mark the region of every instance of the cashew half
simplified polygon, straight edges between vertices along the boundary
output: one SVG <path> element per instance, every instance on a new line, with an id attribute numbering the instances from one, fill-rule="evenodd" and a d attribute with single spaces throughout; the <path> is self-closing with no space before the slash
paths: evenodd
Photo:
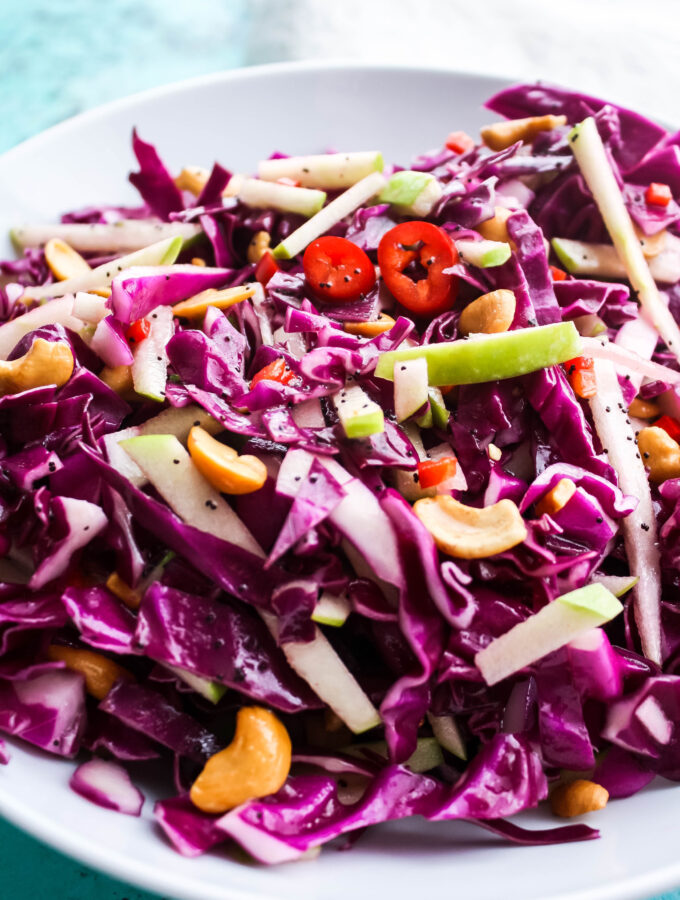
<path id="1" fill-rule="evenodd" d="M 494 217 L 479 224 L 476 229 L 481 236 L 487 240 L 509 243 L 514 249 L 514 245 L 510 239 L 507 228 L 507 220 L 513 213 L 513 211 L 504 207 L 495 206 Z"/>
<path id="2" fill-rule="evenodd" d="M 631 403 L 628 410 L 630 416 L 641 419 L 649 419 L 656 418 L 662 414 L 657 404 L 651 401 L 641 399 L 640 397 L 635 397 Z"/>
<path id="3" fill-rule="evenodd" d="M 230 745 L 210 758 L 191 788 L 190 797 L 195 806 L 207 813 L 221 814 L 249 800 L 263 797 L 278 791 L 286 781 L 291 767 L 292 747 L 290 738 L 284 726 L 272 712 L 258 707 L 246 707 L 239 710 L 234 739 Z"/>
<path id="4" fill-rule="evenodd" d="M 93 651 L 54 644 L 48 648 L 47 656 L 52 661 L 63 661 L 68 669 L 81 673 L 84 677 L 86 691 L 98 700 L 103 700 L 117 681 L 121 679 L 134 680 L 130 672 L 120 666 L 111 659 Z"/>
<path id="5" fill-rule="evenodd" d="M 248 246 L 247 253 L 247 262 L 257 264 L 269 248 L 271 239 L 270 234 L 266 231 L 262 230 L 255 233 Z"/>
<path id="6" fill-rule="evenodd" d="M 74 359 L 71 349 L 67 343 L 59 341 L 55 342 L 37 338 L 23 357 L 10 361 L 0 361 L 0 395 L 14 394 L 34 388 L 49 385 L 63 386 L 71 377 L 74 367 Z"/>
<path id="7" fill-rule="evenodd" d="M 567 121 L 566 116 L 562 115 L 548 115 L 516 119 L 496 123 L 482 128 L 480 133 L 483 142 L 493 151 L 499 151 L 507 148 L 518 141 L 531 142 L 540 132 L 551 130 L 566 125 Z"/>
<path id="8" fill-rule="evenodd" d="M 45 261 L 55 277 L 59 281 L 85 274 L 91 271 L 89 263 L 73 248 L 63 240 L 56 238 L 52 238 L 46 244 L 44 249 Z"/>
<path id="9" fill-rule="evenodd" d="M 527 536 L 526 526 L 515 503 L 507 498 L 484 508 L 469 507 L 449 496 L 440 495 L 436 497 L 418 500 L 413 507 L 414 512 L 431 535 L 439 549 L 454 557 L 469 559 L 484 558 L 507 550 L 523 542 Z"/>
<path id="10" fill-rule="evenodd" d="M 255 456 L 247 455 L 239 456 L 234 449 L 219 442 L 200 426 L 193 426 L 190 432 L 187 444 L 189 452 L 196 467 L 215 489 L 223 493 L 238 495 L 251 493 L 263 487 L 267 478 L 267 470 L 265 464 Z"/>
<path id="11" fill-rule="evenodd" d="M 191 192 L 198 197 L 207 183 L 210 174 L 208 170 L 202 167 L 184 167 L 179 174 L 174 180 L 176 186 L 179 190 Z"/>
<path id="12" fill-rule="evenodd" d="M 509 329 L 514 318 L 516 306 L 516 299 L 513 291 L 505 289 L 499 289 L 483 295 L 474 300 L 463 309 L 459 322 L 459 328 L 462 334 L 486 333 L 490 334 L 504 332 Z"/>
<path id="13" fill-rule="evenodd" d="M 578 779 L 570 783 L 560 785 L 550 794 L 550 802 L 553 813 L 561 817 L 572 817 L 581 815 L 604 808 L 609 800 L 609 792 L 602 786 L 586 779 Z"/>
<path id="14" fill-rule="evenodd" d="M 376 321 L 350 322 L 345 322 L 344 327 L 345 332 L 358 336 L 371 338 L 390 330 L 395 323 L 394 318 L 382 312 Z"/>
<path id="15" fill-rule="evenodd" d="M 660 483 L 670 479 L 680 477 L 680 445 L 662 428 L 655 426 L 642 428 L 638 435 L 638 448 L 645 466 L 648 470 L 650 481 Z"/>
<path id="16" fill-rule="evenodd" d="M 563 478 L 538 501 L 535 507 L 536 515 L 539 517 L 546 514 L 551 516 L 558 512 L 567 504 L 574 494 L 576 490 L 576 485 L 571 479 Z"/>
<path id="17" fill-rule="evenodd" d="M 205 315 L 209 307 L 215 307 L 222 310 L 227 309 L 253 296 L 256 289 L 253 284 L 245 284 L 220 290 L 208 289 L 174 305 L 172 309 L 175 316 L 192 319 L 199 318 Z"/>

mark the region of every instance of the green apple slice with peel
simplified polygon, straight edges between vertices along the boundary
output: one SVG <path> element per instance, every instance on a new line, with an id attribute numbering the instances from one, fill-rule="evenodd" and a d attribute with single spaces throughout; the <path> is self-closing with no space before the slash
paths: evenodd
<path id="1" fill-rule="evenodd" d="M 428 372 L 427 361 L 421 357 L 415 359 L 411 359 L 395 362 L 393 374 L 394 388 L 394 405 L 397 421 L 402 422 L 412 416 L 428 402 Z"/>
<path id="2" fill-rule="evenodd" d="M 462 262 L 481 268 L 487 268 L 499 266 L 506 262 L 511 257 L 511 247 L 507 242 L 486 240 L 476 241 L 461 240 L 454 242 Z"/>
<path id="3" fill-rule="evenodd" d="M 134 358 L 131 368 L 134 390 L 143 397 L 159 402 L 164 402 L 167 379 L 167 367 L 169 363 L 166 347 L 174 333 L 174 321 L 172 309 L 167 306 L 158 306 L 149 317 L 150 329 L 147 338 L 136 345 L 133 354 Z"/>
<path id="4" fill-rule="evenodd" d="M 572 322 L 563 322 L 554 324 L 515 330 L 510 332 L 480 336 L 474 338 L 386 352 L 380 355 L 375 372 L 377 377 L 393 380 L 395 363 L 412 359 L 423 358 L 427 361 L 429 384 L 433 386 L 482 383 L 527 374 L 581 355 L 581 338 Z"/>
<path id="5" fill-rule="evenodd" d="M 320 624 L 335 627 L 341 627 L 346 621 L 352 610 L 350 602 L 346 595 L 339 595 L 331 593 L 330 591 L 324 590 L 319 599 L 311 616 L 312 620 Z"/>
<path id="6" fill-rule="evenodd" d="M 495 639 L 475 656 L 475 663 L 488 685 L 494 685 L 568 643 L 587 631 L 608 622 L 620 613 L 623 607 L 620 601 L 601 584 L 593 583 L 557 598 L 524 621 L 514 626 L 504 634 Z"/>
<path id="7" fill-rule="evenodd" d="M 307 643 L 283 643 L 281 649 L 291 666 L 310 686 L 319 697 L 327 703 L 350 730 L 357 734 L 367 731 L 381 724 L 381 720 L 378 712 L 353 676 L 349 671 L 321 631 L 317 627 L 314 639 Z M 278 633 L 278 623 L 276 617 L 267 612 L 260 611 L 261 617 L 276 639 Z"/>
<path id="8" fill-rule="evenodd" d="M 380 203 L 389 203 L 398 214 L 422 217 L 428 216 L 442 195 L 442 189 L 436 178 L 430 173 L 406 170 L 402 170 L 393 174 L 377 198 Z"/>
<path id="9" fill-rule="evenodd" d="M 165 663 L 162 666 L 182 680 L 197 693 L 206 699 L 215 704 L 219 702 L 227 691 L 227 687 L 221 683 L 197 675 L 183 668 Z"/>
<path id="10" fill-rule="evenodd" d="M 670 351 L 680 361 L 680 330 L 668 307 L 662 300 L 637 236 L 600 136 L 594 118 L 588 117 L 569 132 L 568 141 L 583 176 L 594 198 L 616 250 L 625 268 L 629 280 L 648 319 L 654 326 Z"/>
<path id="11" fill-rule="evenodd" d="M 659 549 L 657 543 L 656 517 L 647 474 L 637 448 L 634 431 L 629 419 L 614 365 L 607 359 L 595 358 L 594 366 L 598 393 L 589 402 L 594 425 L 602 446 L 617 474 L 619 487 L 624 494 L 636 497 L 638 502 L 635 510 L 620 521 L 630 574 L 639 578 L 634 588 L 634 612 L 643 652 L 650 659 L 659 665 L 662 660 L 661 621 L 661 592 L 662 582 Z"/>
<path id="12" fill-rule="evenodd" d="M 120 444 L 175 513 L 192 526 L 252 552 L 264 559 L 265 555 L 258 543 L 221 495 L 214 490 L 198 471 L 188 453 L 174 435 L 147 435 L 127 439 Z M 281 647 L 292 668 L 307 682 L 322 700 L 357 734 L 374 727 L 381 722 L 378 712 L 318 627 L 310 643 L 286 643 Z M 259 610 L 261 617 L 275 638 L 278 634 L 278 621 L 273 614 Z"/>
<path id="13" fill-rule="evenodd" d="M 342 389 L 332 397 L 340 422 L 347 438 L 351 439 L 365 437 L 384 431 L 384 414 L 382 408 L 367 395 L 360 386 L 355 385 Z"/>
<path id="14" fill-rule="evenodd" d="M 89 272 L 47 285 L 26 288 L 23 297 L 36 300 L 63 296 L 80 291 L 87 291 L 109 286 L 114 278 L 127 268 L 138 266 L 170 265 L 174 263 L 182 248 L 183 241 L 181 237 L 170 237 L 129 254 L 114 259 L 93 269 Z"/>
<path id="15" fill-rule="evenodd" d="M 436 716 L 428 711 L 427 718 L 432 728 L 433 734 L 438 742 L 444 749 L 463 760 L 467 760 L 467 753 L 465 745 L 453 715 Z"/>
<path id="16" fill-rule="evenodd" d="M 417 740 L 416 747 L 412 755 L 402 764 L 413 772 L 418 773 L 426 772 L 444 763 L 444 759 L 439 742 L 433 737 L 424 737 Z M 377 755 L 388 759 L 388 748 L 385 741 L 373 741 L 364 743 L 352 744 L 342 748 L 339 752 L 355 757 L 366 758 L 367 753 L 370 757 Z"/>
<path id="17" fill-rule="evenodd" d="M 78 318 L 89 324 L 96 324 L 110 314 L 106 298 L 92 293 L 82 292 L 77 292 L 75 296 L 73 304 L 73 314 Z"/>
<path id="18" fill-rule="evenodd" d="M 308 218 L 315 215 L 322 209 L 326 200 L 326 193 L 322 191 L 303 187 L 299 187 L 255 179 L 244 179 L 240 186 L 238 196 L 239 200 L 246 205 L 255 208 L 273 209 L 278 211 L 294 213 Z"/>
<path id="19" fill-rule="evenodd" d="M 273 256 L 277 259 L 291 259 L 306 248 L 308 244 L 323 234 L 358 208 L 364 205 L 385 186 L 385 178 L 380 172 L 374 171 L 345 191 L 281 242 L 273 251 Z"/>
<path id="20" fill-rule="evenodd" d="M 170 507 L 185 521 L 197 528 L 252 552 L 260 554 L 261 550 L 255 539 L 231 507 L 200 473 L 194 464 L 188 452 L 174 435 L 162 434 L 139 436 L 120 441 L 119 445 L 133 460 Z"/>
<path id="21" fill-rule="evenodd" d="M 46 302 L 22 315 L 0 326 L 0 359 L 6 359 L 19 341 L 26 335 L 44 325 L 53 324 L 60 324 L 78 333 L 83 327 L 83 321 L 73 314 L 74 302 L 73 296 L 66 296 L 50 302 Z"/>
<path id="22" fill-rule="evenodd" d="M 20 250 L 29 247 L 42 246 L 53 238 L 61 239 L 78 252 L 107 254 L 129 252 L 142 249 L 160 241 L 180 237 L 184 243 L 203 233 L 200 225 L 191 223 L 169 223 L 146 220 L 129 219 L 107 224 L 94 223 L 90 224 L 29 224 L 15 228 L 10 231 L 10 236 L 15 246 Z"/>
<path id="23" fill-rule="evenodd" d="M 607 331 L 607 325 L 600 317 L 594 314 L 587 314 L 573 319 L 574 324 L 582 337 L 595 337 Z"/>
<path id="24" fill-rule="evenodd" d="M 104 435 L 102 439 L 104 443 L 110 464 L 138 488 L 148 481 L 143 472 L 119 444 L 129 438 L 147 435 L 172 435 L 185 444 L 192 426 L 198 425 L 213 435 L 225 430 L 219 422 L 197 405 L 191 404 L 185 407 L 170 407 L 138 426 L 134 426 Z"/>
<path id="25" fill-rule="evenodd" d="M 282 178 L 289 178 L 297 181 L 304 187 L 335 191 L 346 189 L 374 172 L 382 172 L 384 164 L 382 154 L 376 151 L 356 152 L 313 155 L 264 160 L 258 164 L 258 175 L 260 179 L 272 182 Z"/>
<path id="26" fill-rule="evenodd" d="M 639 580 L 637 576 L 592 575 L 591 579 L 591 583 L 597 583 L 601 584 L 609 590 L 615 596 L 619 598 L 635 587 Z"/>
<path id="27" fill-rule="evenodd" d="M 627 270 L 614 246 L 606 244 L 588 243 L 562 238 L 552 238 L 551 245 L 561 263 L 570 274 L 583 276 L 618 279 L 627 279 Z M 676 247 L 661 252 L 647 261 L 648 268 L 655 281 L 672 284 L 680 280 L 680 253 Z"/>

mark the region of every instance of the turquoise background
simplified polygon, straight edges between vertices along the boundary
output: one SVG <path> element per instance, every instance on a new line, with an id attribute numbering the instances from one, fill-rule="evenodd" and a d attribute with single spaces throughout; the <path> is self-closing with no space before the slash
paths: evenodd
<path id="1" fill-rule="evenodd" d="M 251 29 L 247 0 L 66 0 L 0 0 L 0 152 L 66 118 L 86 109 L 150 87 L 245 64 L 253 60 L 265 61 L 262 46 Z M 69 860 L 0 820 L 0 895 L 3 900 L 159 900 Z M 680 900 L 679 892 L 655 900 Z M 275 7 L 280 0 L 268 0 Z"/>

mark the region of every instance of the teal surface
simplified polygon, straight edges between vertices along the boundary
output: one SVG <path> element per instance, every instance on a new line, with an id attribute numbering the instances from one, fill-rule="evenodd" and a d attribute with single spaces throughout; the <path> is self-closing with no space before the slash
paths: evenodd
<path id="1" fill-rule="evenodd" d="M 61 3 L 50 0 L 0 0 L 0 152 L 68 117 L 89 108 L 150 87 L 245 64 L 251 56 L 249 49 L 257 44 L 257 36 L 250 33 L 247 0 L 66 0 Z M 137 890 L 69 860 L 0 820 L 0 900 L 154 900 L 162 899 Z M 679 892 L 655 900 L 680 900 Z"/>

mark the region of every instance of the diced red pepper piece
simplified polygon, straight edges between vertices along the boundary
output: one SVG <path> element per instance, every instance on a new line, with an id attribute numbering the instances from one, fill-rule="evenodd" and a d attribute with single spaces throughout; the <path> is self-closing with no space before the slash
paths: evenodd
<path id="1" fill-rule="evenodd" d="M 661 428 L 674 440 L 680 443 L 680 424 L 676 419 L 664 414 L 652 424 Z"/>
<path id="2" fill-rule="evenodd" d="M 419 462 L 417 467 L 419 486 L 424 490 L 435 486 L 451 478 L 456 474 L 457 462 L 456 457 L 451 456 L 436 460 L 426 460 Z"/>
<path id="3" fill-rule="evenodd" d="M 255 278 L 264 288 L 276 272 L 280 271 L 279 267 L 275 260 L 271 251 L 266 251 L 257 264 L 254 273 Z"/>
<path id="4" fill-rule="evenodd" d="M 549 267 L 553 282 L 566 280 L 568 274 L 563 270 L 555 266 L 551 265 Z"/>
<path id="5" fill-rule="evenodd" d="M 648 204 L 667 207 L 673 198 L 669 185 L 662 183 L 650 183 L 645 192 L 645 199 Z"/>
<path id="6" fill-rule="evenodd" d="M 299 180 L 284 176 L 276 180 L 276 183 L 287 186 L 298 187 L 302 186 Z"/>
<path id="7" fill-rule="evenodd" d="M 594 360 L 589 357 L 578 357 L 564 363 L 565 369 L 574 393 L 583 399 L 588 399 L 594 397 L 597 393 L 597 386 L 594 368 Z"/>
<path id="8" fill-rule="evenodd" d="M 143 318 L 131 323 L 126 332 L 126 336 L 129 343 L 134 344 L 138 344 L 147 338 L 150 332 L 150 323 L 145 319 Z"/>
<path id="9" fill-rule="evenodd" d="M 456 131 L 450 133 L 447 138 L 445 143 L 447 148 L 458 154 L 462 154 L 470 150 L 475 146 L 475 140 L 464 131 Z"/>
<path id="10" fill-rule="evenodd" d="M 251 388 L 261 381 L 266 380 L 275 381 L 287 386 L 296 376 L 288 367 L 283 358 L 278 358 L 264 367 L 256 373 L 251 382 Z"/>

